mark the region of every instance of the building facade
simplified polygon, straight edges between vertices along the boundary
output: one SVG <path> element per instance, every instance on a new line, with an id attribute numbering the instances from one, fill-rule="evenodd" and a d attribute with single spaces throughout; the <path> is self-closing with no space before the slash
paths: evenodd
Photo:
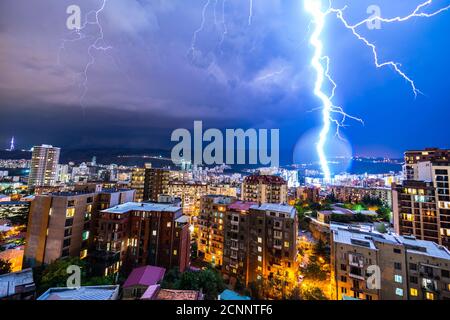
<path id="1" fill-rule="evenodd" d="M 410 176 L 414 176 L 416 180 L 404 180 L 402 184 L 393 184 L 393 207 L 394 227 L 396 232 L 403 235 L 412 235 L 420 239 L 432 241 L 450 248 L 450 190 L 449 186 L 450 172 L 450 162 L 442 160 L 437 160 L 432 162 L 428 161 L 418 162 L 414 164 L 410 164 L 408 171 Z"/>
<path id="2" fill-rule="evenodd" d="M 60 152 L 60 148 L 57 148 L 50 145 L 33 146 L 29 179 L 28 180 L 28 186 L 32 189 L 38 186 L 52 186 L 56 184 L 57 179 L 58 167 Z"/>
<path id="3" fill-rule="evenodd" d="M 135 168 L 132 170 L 131 181 L 131 189 L 135 190 L 135 197 L 134 201 L 138 202 L 142 202 L 144 199 L 144 195 L 145 175 L 145 168 Z"/>
<path id="4" fill-rule="evenodd" d="M 138 266 L 152 265 L 170 269 L 176 267 L 182 272 L 189 266 L 190 248 L 189 219 L 183 215 L 181 207 L 168 204 L 127 202 L 101 211 L 94 238 L 94 247 L 93 254 L 96 258 L 94 264 L 96 269 L 105 275 L 114 274 L 120 270 L 129 271 Z"/>
<path id="5" fill-rule="evenodd" d="M 97 222 L 98 211 L 107 207 L 132 200 L 134 196 L 134 190 L 103 190 L 99 192 L 64 192 L 36 196 L 31 205 L 28 222 L 24 260 L 25 266 L 36 266 L 50 263 L 62 257 L 75 257 L 86 258 L 88 253 L 93 228 Z"/>
<path id="6" fill-rule="evenodd" d="M 247 201 L 261 203 L 287 203 L 287 185 L 286 181 L 282 178 L 278 176 L 264 175 L 252 175 L 244 178 L 242 185 L 241 192 L 241 196 L 242 200 Z"/>
<path id="7" fill-rule="evenodd" d="M 421 240 L 408 236 L 401 236 L 394 234 L 384 234 L 348 225 L 341 225 L 331 224 L 331 272 L 332 298 L 340 300 L 349 297 L 366 300 L 427 300 L 450 299 L 450 253 L 448 249 L 433 242 Z"/>
<path id="8" fill-rule="evenodd" d="M 153 168 L 145 168 L 144 186 L 143 195 L 143 201 L 157 202 L 159 194 L 168 194 L 168 183 L 169 185 L 171 171 L 167 169 Z"/>
<path id="9" fill-rule="evenodd" d="M 205 261 L 215 265 L 221 266 L 222 264 L 224 245 L 224 220 L 227 207 L 237 199 L 233 197 L 211 195 L 207 195 L 200 198 L 200 212 L 197 218 L 198 238 L 198 255 Z"/>

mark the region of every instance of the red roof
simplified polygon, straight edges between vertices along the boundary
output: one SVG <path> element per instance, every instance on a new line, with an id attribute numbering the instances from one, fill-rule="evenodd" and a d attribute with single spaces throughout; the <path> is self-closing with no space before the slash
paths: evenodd
<path id="1" fill-rule="evenodd" d="M 165 273 L 165 269 L 160 267 L 152 266 L 145 266 L 134 269 L 133 270 L 125 282 L 123 286 L 125 288 L 133 286 L 140 285 L 148 286 L 155 285 L 163 279 Z"/>
<path id="2" fill-rule="evenodd" d="M 270 175 L 252 175 L 244 178 L 244 182 L 248 184 L 260 184 L 258 183 L 265 184 L 273 184 L 282 185 L 287 184 L 285 180 L 282 177 Z"/>
<path id="3" fill-rule="evenodd" d="M 241 211 L 247 211 L 249 210 L 251 206 L 259 204 L 255 202 L 243 201 L 236 201 L 236 202 L 228 206 L 229 209 Z"/>

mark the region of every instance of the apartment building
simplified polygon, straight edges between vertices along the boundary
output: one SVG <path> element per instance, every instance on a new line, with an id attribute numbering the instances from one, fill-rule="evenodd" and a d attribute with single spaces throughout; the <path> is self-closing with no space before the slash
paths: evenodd
<path id="1" fill-rule="evenodd" d="M 418 177 L 418 172 L 417 168 L 419 163 L 422 162 L 448 161 L 450 160 L 450 149 L 427 148 L 423 150 L 410 150 L 405 152 L 404 157 L 405 163 L 403 167 L 403 171 L 405 180 L 420 180 Z"/>
<path id="2" fill-rule="evenodd" d="M 267 203 L 250 207 L 250 240 L 249 263 L 247 281 L 248 283 L 257 281 L 262 279 L 277 282 L 286 287 L 292 286 L 297 280 L 297 249 L 298 219 L 296 209 L 288 205 Z"/>
<path id="3" fill-rule="evenodd" d="M 331 194 L 335 197 L 337 201 L 344 202 L 356 203 L 361 202 L 366 197 L 373 199 L 379 199 L 385 206 L 392 207 L 392 192 L 391 188 L 377 187 L 364 187 L 342 186 L 332 186 L 330 189 Z"/>
<path id="4" fill-rule="evenodd" d="M 38 186 L 55 186 L 57 179 L 58 166 L 60 154 L 60 148 L 57 148 L 50 145 L 42 145 L 40 146 L 34 146 L 32 150 L 32 155 L 30 171 L 28 182 L 28 187 L 32 189 Z"/>
<path id="5" fill-rule="evenodd" d="M 250 208 L 258 203 L 253 202 L 237 201 L 228 206 L 224 218 L 224 246 L 223 255 L 222 272 L 229 280 L 231 285 L 234 285 L 238 282 L 245 285 L 248 285 L 249 263 L 250 239 Z"/>
<path id="6" fill-rule="evenodd" d="M 412 235 L 420 239 L 432 241 L 450 248 L 450 190 L 449 186 L 450 170 L 450 162 L 442 160 L 437 160 L 432 162 L 428 161 L 418 162 L 412 165 L 408 171 L 410 175 L 415 177 L 416 180 L 404 180 L 402 184 L 393 184 L 393 213 L 395 231 L 400 234 L 405 235 Z"/>
<path id="7" fill-rule="evenodd" d="M 170 179 L 171 172 L 169 169 L 153 168 L 145 168 L 144 186 L 143 193 L 143 201 L 149 201 L 154 202 L 158 201 L 158 195 L 163 194 L 168 194 L 168 186 Z"/>
<path id="8" fill-rule="evenodd" d="M 331 224 L 331 274 L 332 298 L 340 300 L 350 297 L 366 300 L 427 300 L 450 299 L 450 253 L 448 249 L 430 241 L 419 240 L 410 236 L 401 236 L 394 234 L 383 234 L 351 225 Z"/>
<path id="9" fill-rule="evenodd" d="M 174 181 L 169 183 L 168 188 L 168 195 L 175 197 L 180 198 L 182 203 L 183 211 L 186 215 L 193 216 L 197 216 L 199 212 L 200 208 L 200 201 L 201 197 L 208 194 L 208 185 L 199 183 L 190 183 Z"/>
<path id="10" fill-rule="evenodd" d="M 134 201 L 138 202 L 142 202 L 144 199 L 145 174 L 145 168 L 133 168 L 131 178 L 131 189 L 135 190 L 135 197 Z"/>
<path id="11" fill-rule="evenodd" d="M 36 196 L 31 204 L 28 222 L 24 260 L 25 265 L 30 266 L 36 266 L 49 263 L 63 257 L 76 257 L 85 258 L 88 253 L 89 244 L 92 228 L 95 223 L 98 210 L 110 206 L 129 201 L 134 197 L 134 190 L 97 190 L 99 191 L 81 192 L 62 192 Z"/>
<path id="12" fill-rule="evenodd" d="M 182 272 L 189 266 L 190 248 L 189 219 L 183 215 L 181 207 L 168 204 L 128 202 L 101 211 L 94 237 L 94 246 L 93 255 L 96 259 L 93 263 L 96 271 L 107 275 L 115 273 L 122 269 L 129 272 L 136 267 L 148 265 L 152 265 L 170 269 L 176 267 Z"/>
<path id="13" fill-rule="evenodd" d="M 222 265 L 223 252 L 224 248 L 224 218 L 227 207 L 237 200 L 233 197 L 210 195 L 201 197 L 200 206 L 200 211 L 196 225 L 198 229 L 198 255 L 205 261 L 220 266 Z"/>
<path id="14" fill-rule="evenodd" d="M 241 196 L 242 200 L 247 201 L 262 203 L 287 203 L 287 182 L 282 178 L 278 176 L 266 175 L 252 175 L 244 178 L 242 185 L 241 192 Z"/>
<path id="15" fill-rule="evenodd" d="M 193 216 L 198 216 L 200 208 L 200 200 L 202 196 L 209 195 L 219 195 L 233 197 L 237 197 L 237 188 L 227 185 L 219 185 L 200 183 L 190 183 L 178 181 L 171 181 L 168 186 L 168 195 L 182 199 L 182 203 L 183 211 L 186 215 Z"/>

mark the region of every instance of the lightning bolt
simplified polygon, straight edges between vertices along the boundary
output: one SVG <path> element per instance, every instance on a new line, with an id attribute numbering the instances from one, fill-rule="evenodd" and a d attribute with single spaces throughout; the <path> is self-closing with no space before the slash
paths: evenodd
<path id="1" fill-rule="evenodd" d="M 89 58 L 80 75 L 84 78 L 83 79 L 80 85 L 84 88 L 82 94 L 80 97 L 80 103 L 83 107 L 83 113 L 84 109 L 83 101 L 88 91 L 88 77 L 89 69 L 95 64 L 95 60 L 94 51 L 106 51 L 113 48 L 110 46 L 104 46 L 104 37 L 103 28 L 100 22 L 99 17 L 104 10 L 106 6 L 108 0 L 102 0 L 102 3 L 99 9 L 89 11 L 85 16 L 85 20 L 83 24 L 80 28 L 73 31 L 72 33 L 76 37 L 72 39 L 64 39 L 61 41 L 61 45 L 58 52 L 58 64 L 60 64 L 60 56 L 62 51 L 66 49 L 65 45 L 69 42 L 76 42 L 88 38 L 92 38 L 92 43 L 88 46 L 87 51 Z M 90 36 L 83 32 L 89 25 L 95 25 L 98 29 L 98 36 Z"/>
<path id="2" fill-rule="evenodd" d="M 194 31 L 192 38 L 191 45 L 191 46 L 188 52 L 188 55 L 191 55 L 193 60 L 195 57 L 196 49 L 196 45 L 199 32 L 200 34 L 204 29 L 206 21 L 206 13 L 211 1 L 212 0 L 207 0 L 203 7 L 201 17 L 201 23 L 198 29 Z"/>
<path id="3" fill-rule="evenodd" d="M 249 10 L 248 25 L 250 26 L 252 24 L 253 14 L 253 0 L 249 0 Z"/>
<path id="4" fill-rule="evenodd" d="M 360 41 L 364 43 L 372 52 L 375 66 L 378 68 L 390 67 L 410 85 L 415 97 L 421 93 L 412 79 L 402 69 L 400 63 L 393 61 L 381 61 L 378 52 L 377 47 L 365 37 L 360 34 L 357 29 L 361 26 L 377 20 L 384 23 L 404 22 L 416 17 L 423 17 L 427 18 L 432 17 L 450 9 L 450 5 L 430 13 L 420 12 L 425 8 L 431 5 L 434 0 L 428 0 L 418 5 L 413 12 L 406 16 L 402 17 L 398 16 L 393 18 L 374 17 L 368 18 L 352 25 L 345 18 L 343 13 L 346 8 L 336 9 L 331 6 L 331 0 L 329 0 L 329 6 L 327 10 L 323 10 L 322 5 L 322 0 L 304 0 L 304 9 L 311 15 L 315 28 L 310 38 L 310 43 L 314 48 L 314 53 L 311 63 L 316 72 L 317 76 L 314 88 L 314 94 L 322 101 L 322 117 L 323 125 L 321 129 L 316 147 L 325 181 L 331 181 L 331 175 L 325 151 L 325 146 L 327 141 L 327 137 L 331 129 L 331 125 L 334 123 L 336 127 L 336 135 L 340 137 L 340 128 L 345 127 L 345 120 L 349 118 L 363 123 L 361 119 L 352 116 L 347 114 L 342 107 L 335 106 L 332 101 L 336 91 L 337 85 L 329 73 L 329 67 L 330 61 L 329 57 L 323 54 L 323 44 L 321 38 L 327 16 L 333 14 Z M 332 86 L 330 95 L 325 94 L 323 87 L 326 79 Z M 338 119 L 333 117 L 333 114 L 338 114 L 342 117 Z"/>

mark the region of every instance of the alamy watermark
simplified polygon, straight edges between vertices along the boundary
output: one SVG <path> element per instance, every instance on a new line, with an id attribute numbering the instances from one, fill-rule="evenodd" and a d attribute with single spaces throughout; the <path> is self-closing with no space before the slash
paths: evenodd
<path id="1" fill-rule="evenodd" d="M 67 288 L 72 289 L 77 289 L 81 287 L 81 267 L 77 265 L 71 265 L 67 267 L 66 272 L 66 273 L 70 275 L 67 279 L 66 284 Z"/>
<path id="2" fill-rule="evenodd" d="M 369 30 L 373 30 L 377 29 L 377 30 L 381 29 L 381 20 L 379 19 L 381 16 L 381 8 L 377 5 L 370 5 L 367 9 L 367 14 L 371 14 L 367 21 L 366 25 Z"/>
<path id="3" fill-rule="evenodd" d="M 279 129 L 255 129 L 251 128 L 244 131 L 243 129 L 225 129 L 225 137 L 220 129 L 210 128 L 203 132 L 203 125 L 202 121 L 194 121 L 194 127 L 193 138 L 190 131 L 186 129 L 180 128 L 173 131 L 171 137 L 171 142 L 179 142 L 172 148 L 171 159 L 173 163 L 178 165 L 186 162 L 190 162 L 195 165 L 215 165 L 253 164 L 268 165 L 276 167 L 279 166 Z M 269 140 L 269 130 L 270 132 L 270 149 L 268 148 Z"/>
<path id="4" fill-rule="evenodd" d="M 81 8 L 77 5 L 69 5 L 66 10 L 66 13 L 69 15 L 66 21 L 66 27 L 70 30 L 80 30 L 81 28 Z"/>

